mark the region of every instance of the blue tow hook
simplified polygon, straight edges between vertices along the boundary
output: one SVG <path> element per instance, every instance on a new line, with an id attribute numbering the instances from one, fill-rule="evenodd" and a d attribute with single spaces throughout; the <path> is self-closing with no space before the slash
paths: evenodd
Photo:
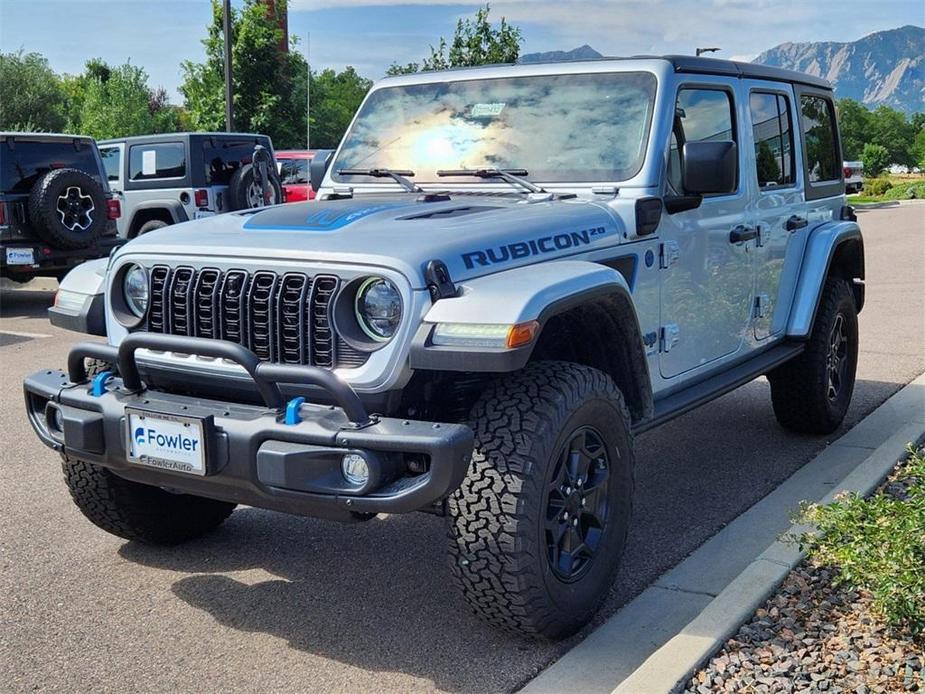
<path id="1" fill-rule="evenodd" d="M 300 414 L 300 409 L 305 401 L 305 397 L 295 397 L 287 403 L 284 423 L 287 425 L 294 425 L 299 424 L 302 420 Z"/>
<path id="2" fill-rule="evenodd" d="M 94 397 L 99 397 L 107 392 L 106 381 L 113 376 L 113 371 L 103 371 L 95 376 L 92 382 L 91 389 L 91 395 Z"/>

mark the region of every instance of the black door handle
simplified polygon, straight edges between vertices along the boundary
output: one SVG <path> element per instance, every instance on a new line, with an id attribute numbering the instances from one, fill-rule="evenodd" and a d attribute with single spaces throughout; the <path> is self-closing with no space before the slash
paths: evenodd
<path id="1" fill-rule="evenodd" d="M 737 243 L 755 239 L 758 235 L 758 229 L 755 227 L 748 227 L 744 225 L 739 225 L 732 229 L 729 236 L 730 243 Z"/>
<path id="2" fill-rule="evenodd" d="M 799 229 L 805 228 L 808 224 L 808 220 L 793 214 L 786 222 L 785 227 L 787 231 L 795 231 Z"/>

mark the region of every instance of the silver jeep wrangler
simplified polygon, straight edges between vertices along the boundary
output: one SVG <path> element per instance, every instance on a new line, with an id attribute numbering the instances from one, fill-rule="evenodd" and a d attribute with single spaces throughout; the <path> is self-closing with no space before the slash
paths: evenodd
<path id="1" fill-rule="evenodd" d="M 65 371 L 42 370 L 25 380 L 27 413 L 41 441 L 61 453 L 73 499 L 91 522 L 123 538 L 159 544 L 177 543 L 216 528 L 238 504 L 345 521 L 365 521 L 380 513 L 431 512 L 448 517 L 452 570 L 470 605 L 490 622 L 518 633 L 558 639 L 589 621 L 613 582 L 632 513 L 635 436 L 764 374 L 769 378 L 776 419 L 790 430 L 826 435 L 840 426 L 853 392 L 858 344 L 857 314 L 864 302 L 863 241 L 852 210 L 845 203 L 839 139 L 831 86 L 813 77 L 760 66 L 692 57 L 653 57 L 434 72 L 382 80 L 368 95 L 336 153 L 318 153 L 311 176 L 320 200 L 195 220 L 127 243 L 98 274 L 92 266 L 65 282 L 60 303 L 81 314 L 97 304 L 109 342 L 75 345 Z"/>

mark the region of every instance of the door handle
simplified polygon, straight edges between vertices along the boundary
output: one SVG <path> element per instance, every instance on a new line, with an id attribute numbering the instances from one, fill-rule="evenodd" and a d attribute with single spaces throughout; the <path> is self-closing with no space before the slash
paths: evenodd
<path id="1" fill-rule="evenodd" d="M 730 243 L 738 243 L 754 239 L 758 236 L 758 229 L 755 227 L 748 227 L 744 225 L 739 225 L 731 230 L 729 237 Z"/>
<path id="2" fill-rule="evenodd" d="M 794 216 L 789 217 L 785 224 L 786 231 L 795 231 L 804 228 L 808 225 L 808 220 L 796 215 L 792 215 Z"/>

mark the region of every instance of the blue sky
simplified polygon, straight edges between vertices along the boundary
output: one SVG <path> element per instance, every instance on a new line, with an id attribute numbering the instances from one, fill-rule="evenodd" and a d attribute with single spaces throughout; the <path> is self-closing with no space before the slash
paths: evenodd
<path id="1" fill-rule="evenodd" d="M 492 3 L 492 17 L 505 16 L 524 31 L 523 52 L 569 49 L 587 43 L 608 56 L 644 53 L 692 53 L 696 46 L 721 46 L 719 57 L 751 59 L 765 49 L 787 41 L 847 41 L 877 31 L 909 24 L 925 25 L 925 2 L 918 0 L 510 0 Z M 166 86 L 174 102 L 179 102 L 180 64 L 184 59 L 200 60 L 204 54 L 201 44 L 210 15 L 209 0 L 0 0 L 0 51 L 20 50 L 43 52 L 55 71 L 77 73 L 88 58 L 100 57 L 115 64 L 129 60 L 147 70 L 152 86 Z M 305 49 L 307 33 L 311 32 L 311 61 L 314 68 L 354 66 L 363 75 L 377 79 L 391 62 L 419 60 L 440 35 L 451 36 L 457 18 L 472 15 L 479 5 L 437 0 L 396 4 L 387 0 L 290 0 L 290 33 L 302 37 L 301 51 Z"/>

